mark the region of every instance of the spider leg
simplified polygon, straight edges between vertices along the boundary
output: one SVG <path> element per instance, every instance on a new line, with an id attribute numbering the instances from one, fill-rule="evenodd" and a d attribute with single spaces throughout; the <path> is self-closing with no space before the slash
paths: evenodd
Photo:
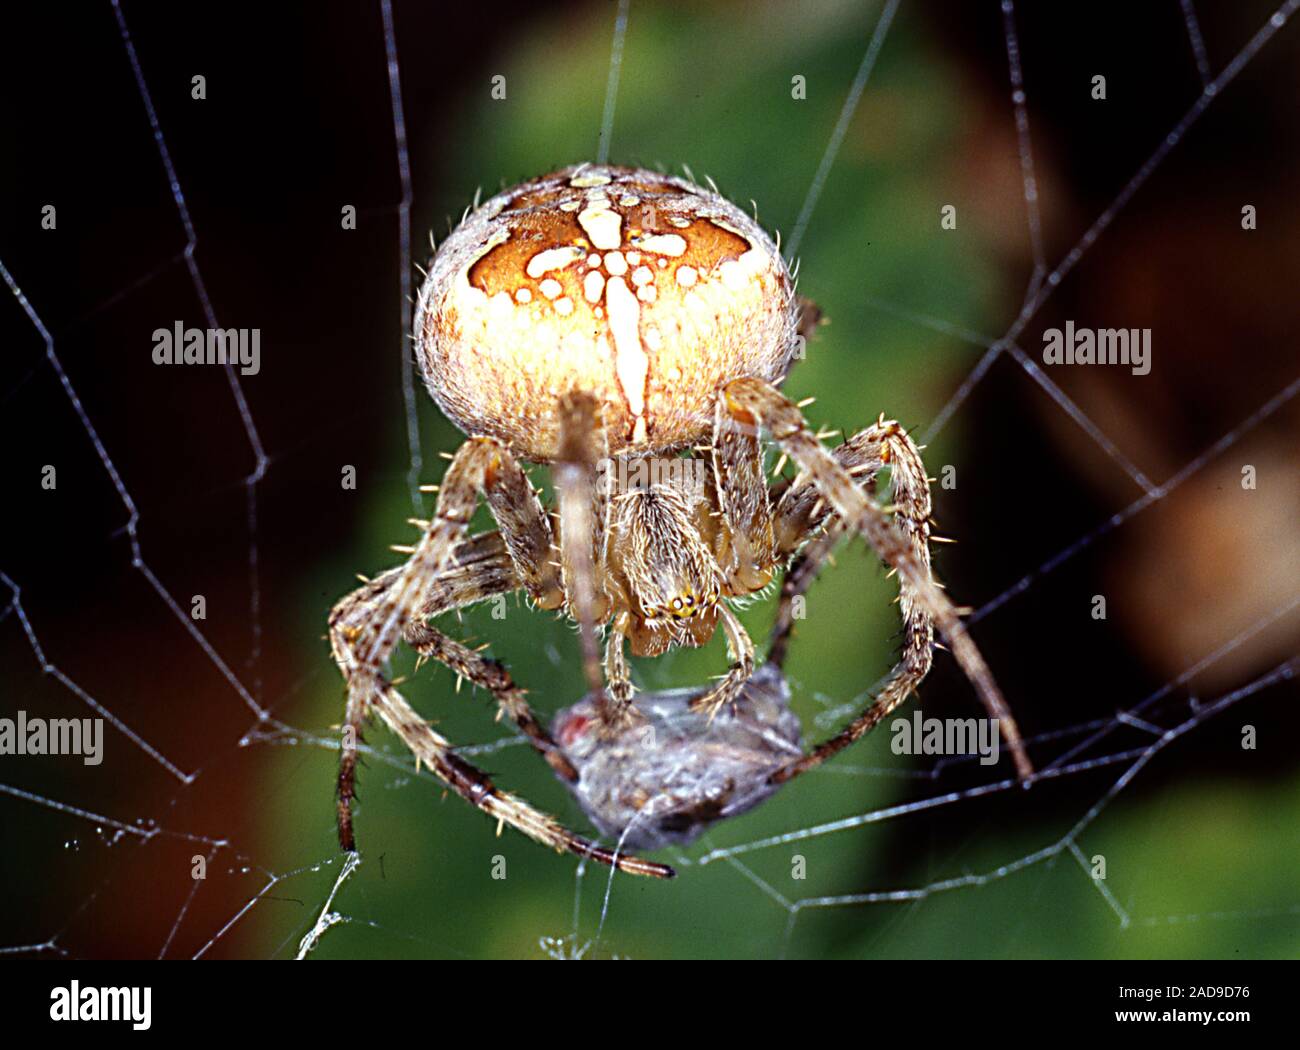
<path id="1" fill-rule="evenodd" d="M 769 639 L 767 661 L 781 668 L 784 664 L 796 618 L 796 599 L 804 595 L 845 533 L 843 526 L 837 521 L 831 523 L 800 552 L 785 573 L 773 626 Z"/>
<path id="2" fill-rule="evenodd" d="M 714 540 L 714 556 L 723 577 L 723 594 L 746 595 L 762 588 L 771 579 L 771 568 L 776 560 L 773 521 L 758 434 L 754 427 L 740 426 L 719 397 L 716 410 L 710 451 L 713 481 L 722 528 L 717 529 Z M 734 703 L 754 671 L 754 647 L 751 639 L 724 600 L 717 604 L 732 664 L 717 686 L 691 702 L 692 709 L 706 713 L 711 720 L 725 704 Z"/>
<path id="3" fill-rule="evenodd" d="M 691 701 L 691 709 L 705 713 L 711 721 L 724 705 L 734 703 L 753 674 L 755 650 L 751 639 L 731 609 L 720 601 L 717 606 L 727 640 L 728 652 L 733 662 L 717 686 L 705 694 Z"/>
<path id="4" fill-rule="evenodd" d="M 430 727 L 394 688 L 378 675 L 370 702 L 373 709 L 416 758 L 457 794 L 502 824 L 508 824 L 534 840 L 555 850 L 589 858 L 631 874 L 670 878 L 675 875 L 673 868 L 599 847 L 570 831 L 520 798 L 498 790 L 487 775 L 454 752 L 448 741 Z"/>
<path id="5" fill-rule="evenodd" d="M 771 567 L 777 560 L 773 518 L 763 464 L 763 451 L 756 428 L 741 426 L 728 410 L 724 398 L 719 398 L 716 407 L 711 448 L 712 472 L 722 524 L 715 541 L 715 556 L 730 593 L 742 595 L 761 589 L 770 579 Z"/>
<path id="6" fill-rule="evenodd" d="M 501 532 L 494 531 L 473 536 L 457 546 L 452 562 L 430 581 L 428 594 L 417 618 L 404 629 L 404 639 L 424 658 L 435 658 L 475 684 L 490 691 L 499 706 L 558 775 L 572 782 L 578 775 L 528 706 L 522 689 L 516 686 L 501 663 L 484 658 L 422 621 L 497 596 L 518 590 L 521 584 Z M 337 603 L 330 617 L 331 630 L 337 624 L 363 617 L 402 575 L 402 566 L 385 572 Z M 350 716 L 340 768 L 340 839 L 345 842 L 350 836 L 350 802 L 354 795 L 356 751 L 351 745 L 362 739 L 363 714 L 354 721 Z"/>
<path id="7" fill-rule="evenodd" d="M 525 476 L 505 448 L 491 438 L 466 441 L 447 471 L 439 498 L 437 513 L 405 565 L 383 574 L 335 604 L 328 622 L 333 656 L 349 686 L 340 754 L 337 813 L 340 844 L 346 851 L 356 848 L 350 808 L 355 797 L 357 749 L 369 711 L 373 687 L 370 680 L 388 658 L 402 634 L 430 600 L 436 603 L 446 587 L 452 586 L 456 570 L 445 580 L 438 577 L 463 560 L 466 565 L 475 548 L 468 544 L 461 559 L 454 548 L 463 539 L 475 507 L 477 489 L 484 488 L 488 504 L 507 530 L 501 535 L 520 583 L 524 582 L 539 603 L 559 604 L 558 574 L 537 551 L 549 553 L 551 529 Z M 554 752 L 553 742 L 543 753 Z"/>
<path id="8" fill-rule="evenodd" d="M 379 604 L 389 602 L 395 588 L 403 583 L 405 565 L 388 571 L 364 584 L 337 602 L 332 609 L 328 621 L 332 657 L 345 678 L 347 698 L 341 736 L 336 818 L 340 847 L 349 852 L 356 850 L 352 819 L 352 805 L 356 797 L 355 785 L 359 743 L 363 740 L 364 727 L 370 716 L 373 684 L 369 670 L 355 649 L 363 643 L 375 646 L 379 632 L 373 624 Z"/>
<path id="9" fill-rule="evenodd" d="M 785 574 L 768 648 L 767 661 L 783 667 L 795 621 L 796 599 L 805 594 L 838 543 L 846 533 L 842 520 L 834 517 L 811 480 L 796 485 L 785 483 L 774 487 L 773 495 L 779 494 L 775 509 L 774 533 L 778 560 L 784 560 L 798 552 Z M 881 432 L 882 424 L 858 432 L 832 451 L 832 455 L 868 494 L 875 492 L 875 477 L 885 461 L 882 457 L 884 439 Z M 916 498 L 928 500 L 927 490 L 916 494 Z M 911 444 L 904 432 L 901 437 L 910 449 Z"/>
<path id="10" fill-rule="evenodd" d="M 831 453 L 836 461 L 869 492 L 874 491 L 876 473 L 887 464 L 891 466 L 891 498 L 895 508 L 894 523 L 907 540 L 916 560 L 928 573 L 930 564 L 930 495 L 925 469 L 918 449 L 900 425 L 882 417 L 878 423 L 854 435 Z M 817 766 L 867 734 L 914 692 L 931 669 L 933 634 L 930 618 L 902 585 L 900 595 L 904 621 L 904 643 L 901 658 L 881 690 L 868 707 L 844 729 L 795 762 L 781 769 L 772 779 L 779 784 Z M 797 543 L 797 536 L 826 527 L 802 553 L 787 575 L 773 636 L 778 658 L 783 657 L 789 633 L 791 596 L 804 592 L 845 530 L 841 519 L 827 520 L 832 513 L 810 479 L 791 485 L 777 504 L 778 534 L 787 546 Z"/>
<path id="11" fill-rule="evenodd" d="M 474 537 L 461 546 L 482 545 L 484 540 L 496 539 L 496 557 L 475 562 L 470 573 L 446 574 L 435 580 L 430 596 L 421 610 L 421 618 L 409 624 L 404 632 L 404 640 L 424 659 L 435 659 L 475 685 L 488 690 L 497 702 L 500 712 L 508 717 L 558 775 L 571 782 L 578 780 L 578 774 L 532 711 L 526 699 L 526 691 L 515 684 L 507 668 L 499 661 L 487 657 L 429 624 L 428 619 L 482 600 L 493 595 L 518 590 L 519 584 L 513 566 L 503 547 L 500 533 L 494 532 Z"/>
<path id="12" fill-rule="evenodd" d="M 1033 771 L 1014 720 L 988 668 L 960 618 L 957 609 L 931 577 L 928 554 L 928 485 L 923 468 L 919 470 L 919 486 L 925 491 L 923 500 L 914 495 L 912 507 L 899 507 L 902 520 L 896 525 L 854 481 L 853 475 L 811 433 L 799 409 L 770 384 L 752 377 L 732 381 L 721 392 L 728 411 L 740 425 L 765 428 L 782 451 L 789 455 L 846 526 L 860 532 L 882 560 L 898 573 L 905 630 L 904 661 L 929 658 L 932 624 L 937 626 L 992 717 L 997 719 L 1021 779 L 1029 778 Z M 807 770 L 863 734 L 884 715 L 871 715 L 884 699 L 896 706 L 907 694 L 893 695 L 888 685 L 873 708 L 860 717 L 868 723 L 844 742 L 828 741 L 835 749 L 823 755 L 819 749 L 773 776 L 779 783 Z M 890 464 L 896 477 L 895 486 L 918 483 L 910 474 L 920 463 L 918 456 L 914 464 L 902 458 Z M 890 680 L 910 690 L 908 671 Z M 903 431 L 894 423 L 895 436 Z M 916 519 L 924 505 L 924 517 Z"/>
<path id="13" fill-rule="evenodd" d="M 526 475 L 505 447 L 484 438 L 482 454 L 493 458 L 483 475 L 482 494 L 501 530 L 464 541 L 457 552 L 457 563 L 468 564 L 468 578 L 448 577 L 446 582 L 434 581 L 418 622 L 410 623 L 404 633 L 405 640 L 423 657 L 436 659 L 494 696 L 500 708 L 561 777 L 573 782 L 578 775 L 532 712 L 520 689 L 502 663 L 485 657 L 427 623 L 428 619 L 490 596 L 524 588 L 537 606 L 553 610 L 563 602 L 559 571 L 552 559 L 553 536 L 549 521 Z M 490 536 L 498 540 L 492 551 L 470 561 L 472 548 L 483 545 Z M 509 556 L 504 559 L 498 549 L 503 543 Z"/>
<path id="14" fill-rule="evenodd" d="M 601 852 L 519 800 L 497 793 L 488 780 L 457 756 L 430 730 L 420 734 L 409 728 L 418 719 L 383 677 L 382 667 L 401 636 L 410 632 L 419 642 L 438 648 L 437 638 L 421 632 L 418 618 L 463 594 L 477 595 L 483 587 L 509 589 L 498 549 L 495 573 L 482 570 L 483 563 L 492 564 L 491 545 L 500 542 L 516 572 L 518 552 L 528 549 L 550 552 L 549 527 L 545 540 L 500 534 L 498 540 L 465 537 L 481 488 L 490 505 L 510 502 L 512 528 L 520 513 L 519 500 L 506 501 L 507 485 L 528 484 L 507 451 L 493 439 L 475 438 L 462 445 L 446 472 L 434 517 L 405 565 L 364 586 L 336 606 L 329 621 L 333 655 L 347 682 L 348 700 L 340 769 L 338 815 L 340 842 L 344 849 L 355 849 L 350 807 L 355 793 L 356 742 L 371 710 L 379 711 L 395 733 L 399 723 L 410 738 L 420 740 L 427 753 L 416 752 L 442 779 L 470 801 L 539 840 L 601 859 Z M 517 691 L 498 698 L 553 765 L 554 746 Z M 500 690 L 504 682 L 485 665 L 477 666 L 458 649 L 447 652 Z M 625 870 L 656 874 L 645 862 L 626 859 Z M 547 565 L 531 566 L 532 580 L 547 583 Z M 559 601 L 539 584 L 539 600 Z M 476 559 L 480 567 L 477 579 L 473 570 L 465 571 Z M 539 504 L 534 520 L 546 525 Z"/>
<path id="15" fill-rule="evenodd" d="M 610 476 L 599 468 L 606 453 L 597 400 L 586 394 L 573 394 L 561 400 L 559 455 L 553 470 L 559 510 L 560 555 L 564 592 L 569 614 L 578 622 L 584 674 L 602 720 L 609 727 L 619 726 L 632 711 L 630 692 L 622 689 L 611 704 L 606 694 L 596 629 L 608 618 L 609 600 L 603 585 Z"/>
<path id="16" fill-rule="evenodd" d="M 611 700 L 616 707 L 630 707 L 635 690 L 631 680 L 629 666 L 626 659 L 625 646 L 626 636 L 617 624 L 610 631 L 606 640 L 604 663 L 604 670 L 608 683 Z"/>

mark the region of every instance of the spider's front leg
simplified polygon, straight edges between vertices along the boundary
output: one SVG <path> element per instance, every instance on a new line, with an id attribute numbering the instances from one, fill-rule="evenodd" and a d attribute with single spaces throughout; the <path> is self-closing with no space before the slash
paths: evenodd
<path id="1" fill-rule="evenodd" d="M 464 539 L 481 490 L 500 526 L 517 585 L 523 584 L 538 604 L 555 609 L 562 600 L 557 570 L 550 564 L 551 530 L 529 481 L 504 446 L 490 438 L 476 438 L 464 443 L 446 472 L 435 515 L 405 565 L 370 581 L 335 605 L 328 622 L 333 657 L 347 683 L 348 697 L 340 759 L 337 818 L 341 846 L 349 851 L 355 848 L 351 811 L 355 790 L 357 746 L 380 680 L 382 668 L 401 637 L 419 629 L 430 601 L 436 607 L 456 577 L 449 573 L 459 542 Z M 497 699 L 546 756 L 560 755 L 548 738 L 541 735 L 529 710 L 496 690 Z"/>
<path id="2" fill-rule="evenodd" d="M 454 752 L 449 742 L 420 717 L 390 684 L 384 682 L 372 702 L 373 708 L 421 763 L 464 799 L 497 821 L 498 825 L 507 824 L 536 841 L 555 850 L 593 859 L 627 873 L 671 879 L 676 874 L 671 867 L 600 847 L 566 829 L 550 816 L 539 811 L 522 799 L 497 789 L 486 774 Z"/>
<path id="3" fill-rule="evenodd" d="M 831 454 L 865 492 L 874 495 L 876 474 L 888 465 L 894 524 L 910 545 L 914 558 L 928 573 L 930 564 L 930 528 L 931 504 L 928 478 L 919 450 L 899 423 L 882 418 L 874 425 L 853 435 Z M 812 480 L 795 480 L 782 495 L 775 509 L 777 548 L 783 559 L 796 552 L 809 535 L 813 536 L 786 572 L 769 650 L 769 659 L 781 666 L 792 629 L 795 597 L 804 593 L 846 530 L 842 519 L 834 514 Z M 906 584 L 900 586 L 899 602 L 903 619 L 903 644 L 899 662 L 866 709 L 845 728 L 772 776 L 773 782 L 782 783 L 821 764 L 868 733 L 914 692 L 929 672 L 932 662 L 933 628 L 930 616 Z"/>
<path id="4" fill-rule="evenodd" d="M 534 748 L 561 777 L 572 782 L 578 774 L 533 713 L 521 691 L 502 665 L 448 637 L 425 621 L 439 615 L 519 590 L 523 586 L 500 531 L 477 535 L 457 546 L 452 561 L 434 576 L 418 615 L 403 629 L 403 638 L 423 659 L 434 658 L 493 695 L 502 714 L 508 715 Z M 341 668 L 348 657 L 349 625 L 358 625 L 371 615 L 379 602 L 400 582 L 405 567 L 397 567 L 369 581 L 337 603 L 329 619 L 334 658 Z M 345 849 L 352 849 L 351 804 L 355 797 L 356 751 L 369 710 L 351 691 L 340 758 L 338 819 L 340 840 Z"/>
<path id="5" fill-rule="evenodd" d="M 806 592 L 846 532 L 843 520 L 835 516 L 810 479 L 799 482 L 774 485 L 771 493 L 776 500 L 773 530 L 778 563 L 791 560 L 784 576 L 767 655 L 768 662 L 783 667 L 796 617 L 796 600 Z M 899 424 L 882 419 L 877 424 L 853 435 L 832 451 L 832 456 L 870 497 L 875 495 L 877 473 L 891 460 L 897 464 L 892 489 L 897 512 L 896 523 L 905 529 L 918 559 L 929 562 L 930 497 L 928 483 L 919 452 Z M 927 643 L 923 669 L 914 658 L 911 663 L 915 686 L 928 670 L 929 647 Z"/>
<path id="6" fill-rule="evenodd" d="M 905 621 L 905 650 L 928 667 L 931 624 L 935 624 L 978 693 L 990 717 L 997 720 L 1022 780 L 1034 773 L 1016 724 L 988 668 L 954 606 L 931 576 L 928 551 L 929 486 L 918 456 L 894 462 L 895 486 L 911 486 L 913 497 L 895 524 L 855 481 L 851 467 L 844 466 L 811 432 L 798 408 L 769 383 L 747 377 L 730 382 L 721 393 L 724 409 L 741 428 L 766 429 L 778 447 L 796 463 L 802 474 L 845 525 L 862 534 L 880 558 L 898 574 Z M 825 759 L 852 740 L 836 739 L 806 758 L 779 779 L 787 779 Z M 872 708 L 852 739 L 856 739 L 881 717 Z M 913 447 L 910 442 L 895 447 L 887 441 L 880 446 L 882 460 L 886 449 Z M 910 690 L 911 673 L 893 679 Z M 896 438 L 902 428 L 895 429 L 881 438 Z M 901 702 L 904 692 L 891 703 Z"/>
<path id="7" fill-rule="evenodd" d="M 564 594 L 569 614 L 579 626 L 584 676 L 603 724 L 613 732 L 625 727 L 636 716 L 623 648 L 623 635 L 618 629 L 610 636 L 603 661 L 612 681 L 608 696 L 596 631 L 609 617 L 610 601 L 605 586 L 606 550 L 609 529 L 610 489 L 606 441 L 597 400 L 589 395 L 572 393 L 561 400 L 559 454 L 554 470 L 559 515 L 560 557 Z"/>
<path id="8" fill-rule="evenodd" d="M 445 613 L 521 589 L 518 571 L 500 531 L 477 535 L 458 545 L 453 563 L 434 580 L 419 617 L 407 626 L 403 638 L 419 655 L 417 670 L 423 660 L 434 659 L 446 666 L 460 678 L 488 691 L 498 704 L 498 719 L 506 715 L 562 780 L 577 781 L 578 772 L 555 743 L 526 700 L 525 691 L 516 684 L 504 664 L 438 630 L 429 621 Z"/>
<path id="9" fill-rule="evenodd" d="M 738 426 L 720 397 L 716 407 L 711 449 L 712 473 L 721 524 L 716 536 L 714 556 L 723 577 L 724 595 L 748 595 L 768 584 L 775 559 L 775 538 L 760 444 L 755 429 Z M 721 602 L 718 606 L 732 663 L 717 687 L 692 702 L 692 707 L 712 717 L 726 704 L 734 704 L 754 670 L 754 645 L 732 610 Z"/>
<path id="10" fill-rule="evenodd" d="M 549 560 L 551 537 L 531 528 L 546 521 L 526 480 L 505 447 L 492 439 L 474 438 L 462 446 L 447 470 L 433 518 L 405 566 L 368 584 L 336 606 L 329 625 L 334 658 L 348 683 L 347 724 L 340 762 L 339 833 L 343 849 L 355 849 L 350 810 L 354 793 L 357 737 L 365 720 L 373 710 L 436 777 L 474 806 L 547 846 L 616 866 L 630 873 L 671 878 L 671 868 L 605 850 L 577 836 L 521 799 L 498 790 L 488 776 L 454 753 L 450 744 L 415 713 L 383 674 L 383 666 L 402 634 L 410 633 L 424 642 L 417 620 L 437 590 L 465 538 L 480 489 L 498 518 L 517 575 L 538 601 L 559 605 L 558 587 Z M 535 721 L 518 695 L 508 709 L 517 721 Z"/>
<path id="11" fill-rule="evenodd" d="M 692 702 L 692 707 L 707 714 L 711 720 L 724 705 L 733 706 L 753 674 L 755 663 L 755 649 L 752 641 L 737 617 L 725 604 L 719 604 L 719 613 L 725 633 L 729 655 L 732 663 L 715 688 Z"/>
<path id="12" fill-rule="evenodd" d="M 613 712 L 633 712 L 632 702 L 635 690 L 631 678 L 625 650 L 626 636 L 623 624 L 616 622 L 608 634 L 605 647 L 604 670 L 608 683 L 611 703 L 611 720 L 608 724 L 612 729 L 622 724 L 621 717 Z"/>

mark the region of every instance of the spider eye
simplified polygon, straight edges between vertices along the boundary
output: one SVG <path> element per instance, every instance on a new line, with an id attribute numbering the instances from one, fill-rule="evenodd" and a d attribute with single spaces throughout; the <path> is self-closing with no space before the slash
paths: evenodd
<path id="1" fill-rule="evenodd" d="M 683 595 L 672 599 L 670 611 L 675 618 L 682 619 L 690 618 L 696 615 L 702 607 L 697 601 L 693 591 L 686 591 Z"/>

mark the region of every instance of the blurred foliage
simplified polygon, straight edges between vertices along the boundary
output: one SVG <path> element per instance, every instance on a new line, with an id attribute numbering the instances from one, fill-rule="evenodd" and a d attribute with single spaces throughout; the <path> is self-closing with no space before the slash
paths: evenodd
<path id="1" fill-rule="evenodd" d="M 917 20 L 901 19 L 893 29 L 804 239 L 800 286 L 831 318 L 786 387 L 794 397 L 817 396 L 812 418 L 850 432 L 885 411 L 910 425 L 930 419 L 977 360 L 978 349 L 871 309 L 866 294 L 981 331 L 999 327 L 1023 278 L 992 269 L 975 221 L 941 234 L 937 213 L 942 202 L 972 208 L 957 174 L 963 100 L 959 77 L 929 45 Z M 795 956 L 1028 956 L 1295 955 L 1294 924 L 1215 922 L 1212 914 L 1287 908 L 1294 903 L 1294 829 L 1300 822 L 1300 793 L 1246 786 L 1228 795 L 1186 780 L 1171 790 L 1123 793 L 1081 841 L 1085 853 L 1109 857 L 1108 889 L 1136 915 L 1197 914 L 1202 920 L 1125 928 L 1069 853 L 984 886 L 937 894 L 921 902 L 804 910 L 787 949 Z M 879 12 L 856 4 L 672 5 L 633 3 L 610 159 L 677 171 L 683 163 L 737 201 L 758 200 L 761 222 L 789 234 Z M 353 920 L 326 933 L 318 956 L 542 956 L 541 937 L 565 937 L 574 927 L 574 866 L 507 829 L 498 839 L 489 820 L 437 787 L 371 759 L 361 773 L 358 833 L 366 860 L 336 905 Z M 964 848 L 936 850 L 920 818 L 909 817 L 743 856 L 751 876 L 724 862 L 684 867 L 673 884 L 616 878 L 596 956 L 772 956 L 782 951 L 788 916 L 760 884 L 792 899 L 910 886 L 993 869 L 1059 840 L 1082 811 L 1014 827 L 993 819 L 972 802 Z M 607 72 L 613 5 L 586 5 L 572 15 L 527 26 L 511 49 L 486 59 L 481 83 L 448 87 L 463 93 L 459 134 L 416 159 L 461 196 L 417 203 L 417 214 L 458 215 L 473 193 L 595 155 Z M 816 585 L 788 667 L 808 736 L 815 713 L 857 696 L 891 666 L 897 628 L 892 586 L 855 544 Z M 317 748 L 286 748 L 274 759 L 265 786 L 265 863 L 279 872 L 303 856 L 332 855 L 334 754 Z M 456 634 L 493 643 L 545 717 L 583 692 L 575 637 L 565 624 L 513 604 L 504 623 L 471 609 Z M 830 773 L 805 778 L 758 810 L 712 832 L 714 845 L 745 842 L 913 798 L 909 779 Z M 372 573 L 392 561 L 387 544 L 409 541 L 404 435 L 393 420 L 391 474 L 368 510 L 368 528 L 310 583 L 301 647 L 309 667 L 327 661 L 316 594 L 341 594 L 358 570 Z M 403 687 L 410 700 L 458 744 L 482 743 L 502 736 L 489 698 L 467 689 L 456 695 L 449 671 L 429 664 Z M 505 785 L 587 833 L 582 817 L 542 763 L 520 746 L 478 759 Z M 727 665 L 720 633 L 708 648 L 635 663 L 642 688 L 701 682 Z M 342 714 L 342 686 L 328 673 L 319 676 L 294 722 L 324 729 Z M 261 909 L 245 936 L 253 954 L 291 953 L 282 913 Z M 428 480 L 436 480 L 438 450 L 452 450 L 462 437 L 420 398 Z M 594 865 L 582 881 L 579 944 L 598 929 L 608 873 Z M 859 744 L 839 765 L 900 767 L 884 733 Z M 954 424 L 929 454 L 932 463 L 960 462 L 962 433 Z M 336 862 L 293 891 L 306 902 L 324 900 Z M 743 614 L 756 640 L 765 639 L 773 605 L 766 601 Z M 507 75 L 508 100 L 491 101 L 485 85 L 497 71 Z M 378 725 L 368 740 L 405 763 L 397 743 Z M 791 880 L 791 851 L 807 856 L 807 880 Z M 808 79 L 807 101 L 790 98 L 795 73 Z M 506 857 L 508 879 L 488 877 L 496 854 Z M 414 663 L 404 652 L 394 672 L 409 675 Z"/>

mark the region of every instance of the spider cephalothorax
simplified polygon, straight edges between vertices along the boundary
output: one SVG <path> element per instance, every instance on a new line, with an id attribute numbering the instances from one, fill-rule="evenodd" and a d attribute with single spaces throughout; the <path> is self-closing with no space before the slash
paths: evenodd
<path id="1" fill-rule="evenodd" d="M 754 646 L 728 604 L 760 590 L 788 565 L 768 659 L 779 669 L 792 625 L 792 608 L 839 536 L 859 532 L 899 577 L 905 640 L 899 665 L 870 707 L 836 737 L 764 774 L 773 787 L 820 763 L 863 735 L 911 692 L 928 671 L 936 625 L 1003 730 L 1022 776 L 1030 770 L 1013 721 L 956 610 L 930 576 L 930 489 L 919 451 L 899 425 L 883 418 L 830 451 L 777 388 L 804 345 L 817 311 L 799 298 L 779 249 L 756 222 L 721 196 L 678 178 L 636 169 L 581 164 L 506 190 L 469 214 L 434 257 L 417 303 L 417 355 L 427 386 L 445 413 L 470 436 L 446 470 L 434 515 L 406 563 L 370 582 L 336 605 L 330 619 L 332 652 L 349 686 L 338 811 L 341 843 L 353 849 L 351 817 L 357 736 L 370 713 L 377 713 L 436 775 L 472 803 L 542 842 L 643 874 L 670 875 L 670 868 L 598 848 L 494 785 L 413 712 L 385 677 L 382 666 L 400 638 L 488 691 L 560 777 L 575 785 L 583 775 L 537 720 L 504 667 L 444 635 L 429 622 L 440 613 L 520 589 L 540 608 L 562 610 L 578 623 L 597 737 L 621 749 L 647 715 L 637 708 L 625 651 L 653 657 L 676 645 L 702 645 L 721 624 L 733 664 L 716 686 L 690 701 L 705 723 L 738 701 L 755 668 Z M 800 469 L 796 478 L 769 486 L 763 470 L 763 433 Z M 520 464 L 550 464 L 557 506 L 544 508 Z M 499 530 L 469 537 L 467 527 L 481 493 Z M 888 468 L 893 507 L 883 508 L 872 499 L 877 472 Z"/>

